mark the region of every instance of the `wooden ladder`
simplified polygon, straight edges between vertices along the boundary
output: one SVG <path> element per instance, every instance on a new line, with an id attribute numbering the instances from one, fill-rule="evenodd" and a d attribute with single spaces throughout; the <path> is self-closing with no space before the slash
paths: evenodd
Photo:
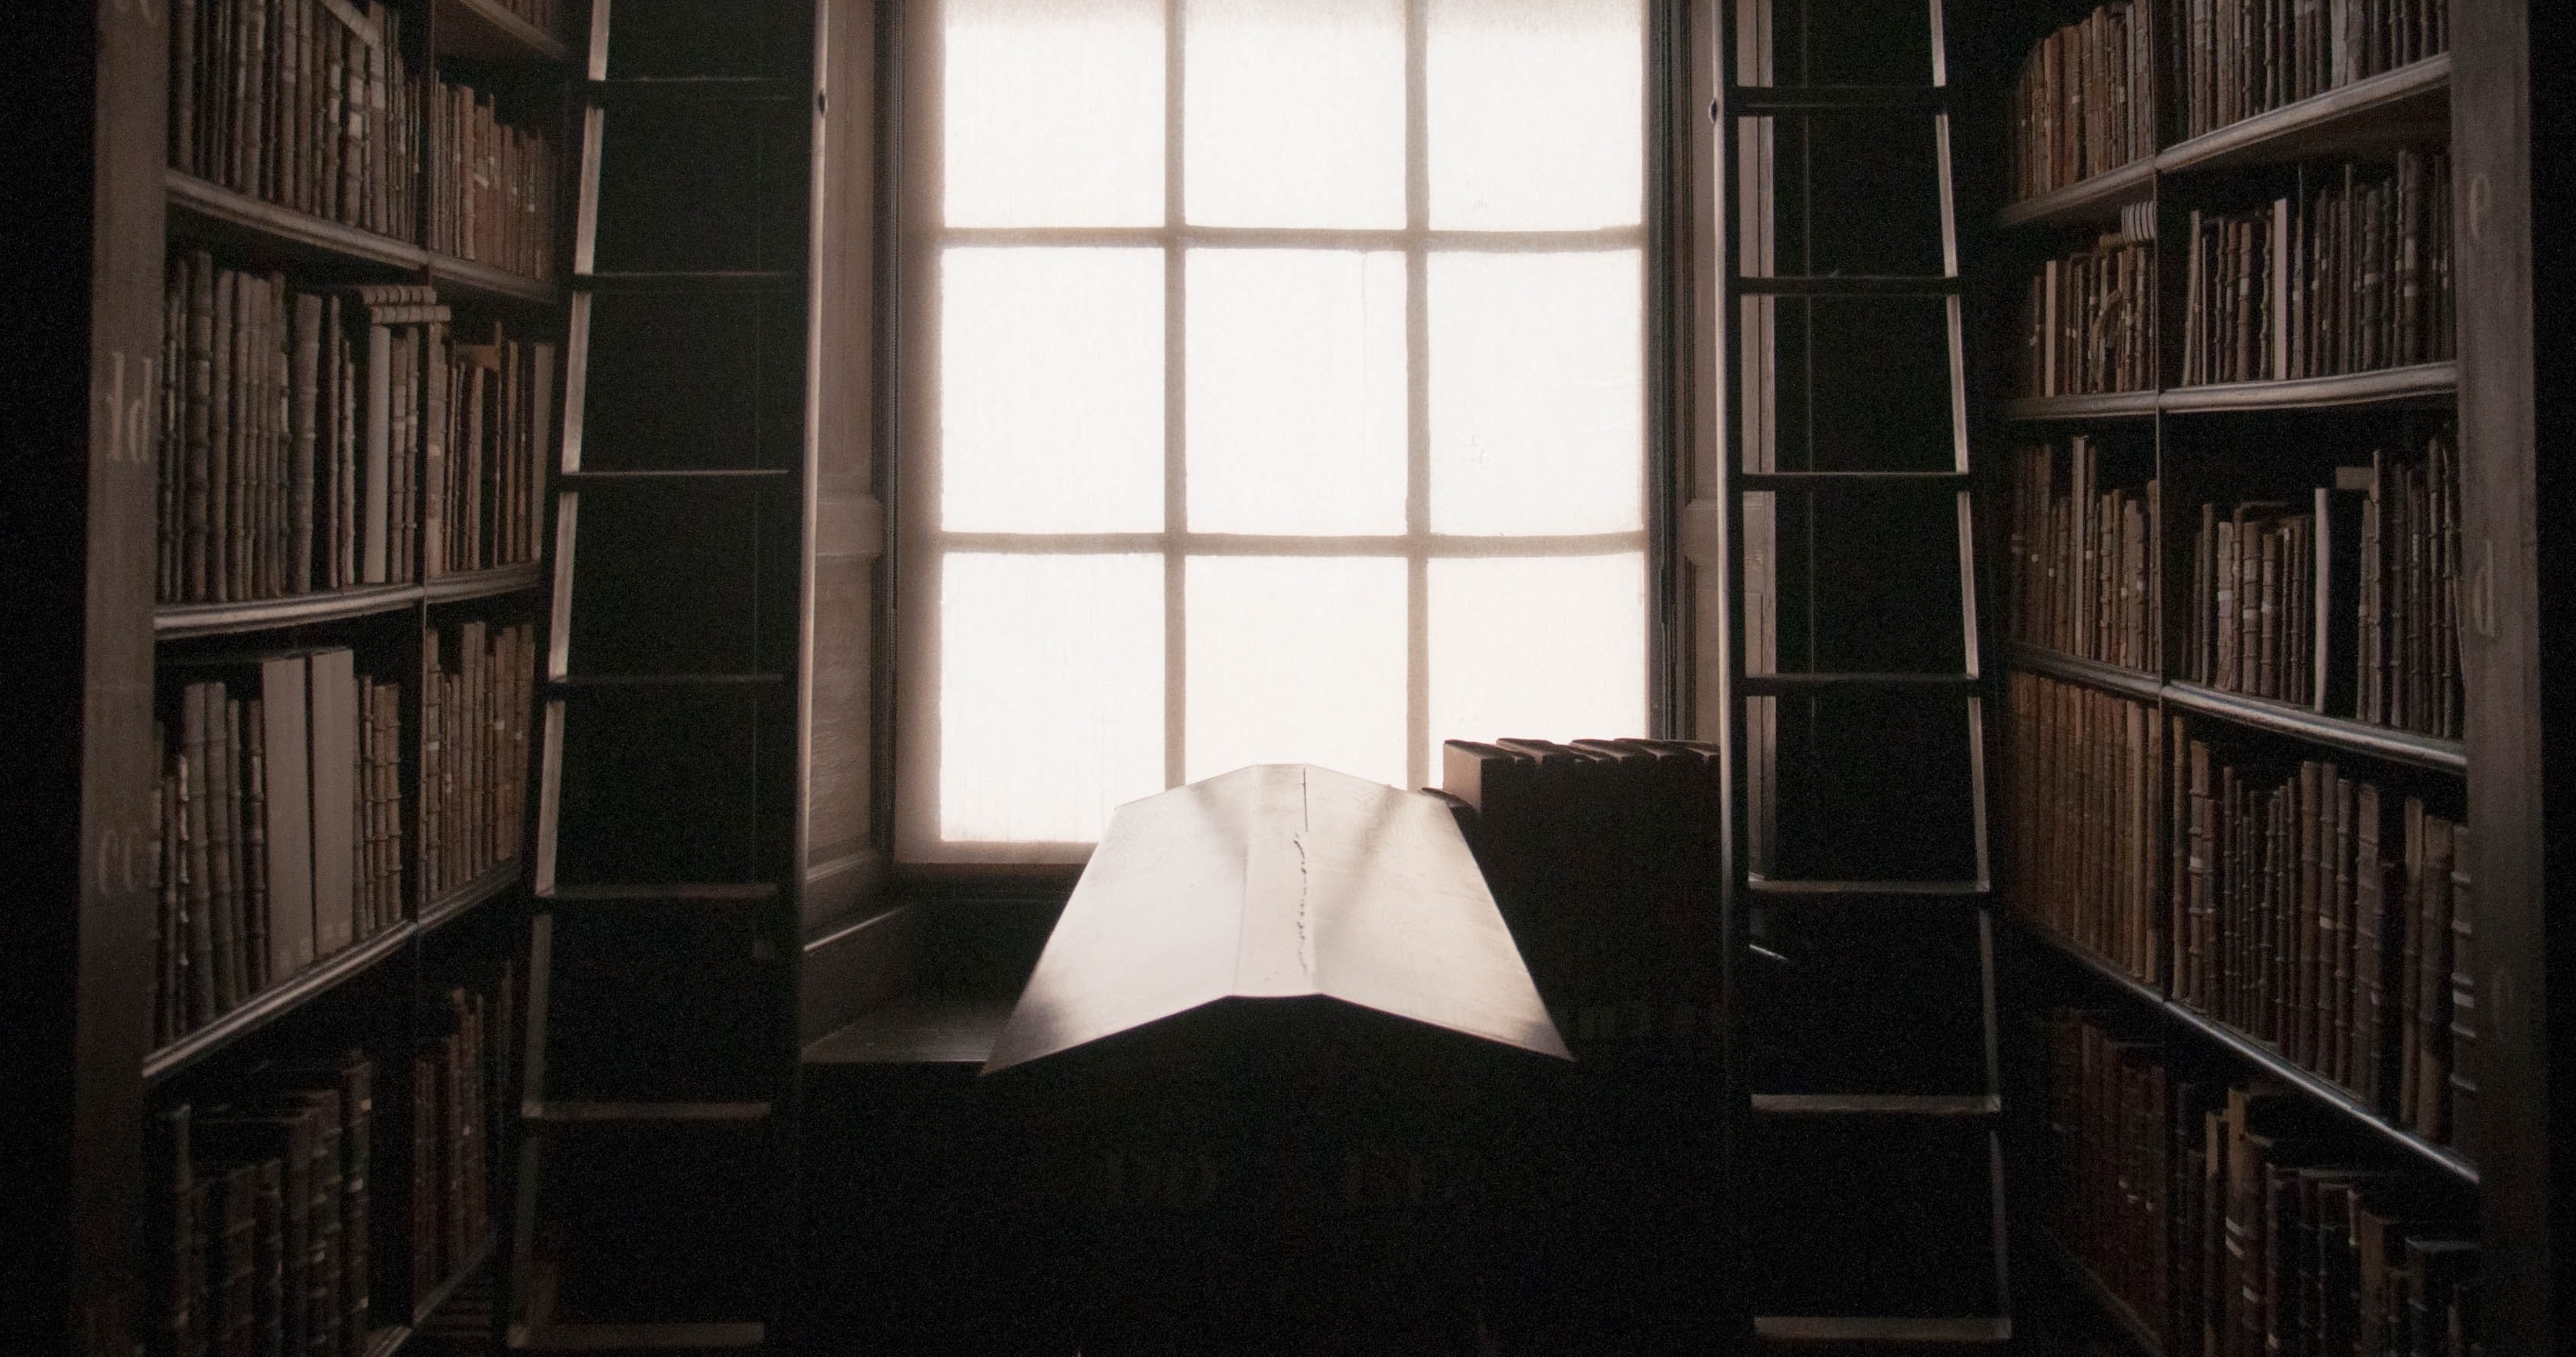
<path id="1" fill-rule="evenodd" d="M 694 6 L 595 0 L 579 117 L 580 152 L 564 429 L 556 495 L 554 608 L 546 661 L 524 1086 L 506 1316 L 509 1347 L 538 1352 L 736 1352 L 770 1347 L 787 1294 L 795 1060 L 801 571 L 807 469 L 808 227 L 816 111 L 810 6 L 797 32 L 790 5 Z"/>
<path id="2" fill-rule="evenodd" d="M 1940 0 L 1871 7 L 1872 24 L 1832 23 L 1815 0 L 1736 0 L 1721 39 L 1725 252 L 1718 297 L 1730 361 L 1723 489 L 1704 532 L 1728 542 L 1727 714 L 1733 767 L 1730 939 L 1738 977 L 1740 1124 L 1731 1176 L 1743 1204 L 1743 1272 L 1755 1336 L 1767 1344 L 1984 1345 L 2010 1340 L 1983 758 L 1983 723 L 1958 267 Z"/>

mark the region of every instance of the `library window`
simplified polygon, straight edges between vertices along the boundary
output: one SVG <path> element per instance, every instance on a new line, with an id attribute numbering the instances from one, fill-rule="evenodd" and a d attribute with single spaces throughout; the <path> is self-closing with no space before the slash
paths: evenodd
<path id="1" fill-rule="evenodd" d="M 1116 804 L 1254 762 L 1310 762 L 1406 787 L 1429 783 L 1442 739 L 1643 734 L 1648 719 L 1646 45 L 1642 0 L 920 0 L 905 15 L 899 542 L 898 855 L 906 861 L 1079 861 Z"/>

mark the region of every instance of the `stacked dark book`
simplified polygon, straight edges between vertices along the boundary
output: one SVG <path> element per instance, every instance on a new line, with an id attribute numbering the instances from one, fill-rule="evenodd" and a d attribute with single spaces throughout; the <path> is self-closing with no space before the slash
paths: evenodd
<path id="1" fill-rule="evenodd" d="M 2154 390 L 2158 379 L 2153 311 L 2155 296 L 2154 243 L 2123 233 L 2103 235 L 2095 246 L 2046 263 L 2030 281 L 2026 301 L 2022 394 L 2045 397 Z"/>
<path id="2" fill-rule="evenodd" d="M 357 674 L 351 650 L 329 647 L 188 664 L 165 695 L 160 788 L 155 1043 L 166 1045 L 340 950 L 372 936 L 401 919 L 403 896 L 403 806 L 398 773 L 401 713 L 396 689 Z"/>
<path id="3" fill-rule="evenodd" d="M 2014 126 L 2012 178 L 2015 198 L 2034 197 L 2154 154 L 2158 121 L 2154 93 L 2153 2 L 2140 0 L 2102 6 L 2081 22 L 2061 28 L 2035 46 L 2026 59 L 2013 96 Z"/>
<path id="4" fill-rule="evenodd" d="M 449 990 L 443 1033 L 415 1053 L 411 1064 L 412 1156 L 409 1221 L 413 1296 L 427 1297 L 473 1259 L 490 1230 L 488 1173 L 499 1065 L 487 1036 L 496 1018 L 506 1028 L 512 983 L 507 971 L 491 995 L 459 987 Z"/>
<path id="5" fill-rule="evenodd" d="M 1715 917 L 1713 891 L 1723 869 L 1722 772 L 1713 746 L 1638 739 L 1553 741 L 1508 738 L 1491 743 L 1451 740 L 1444 747 L 1442 786 L 1559 1031 L 1572 1043 L 1688 1051 L 1714 1041 L 1721 1032 L 1715 974 L 1704 965 Z"/>
<path id="6" fill-rule="evenodd" d="M 2467 1014 L 2454 1014 L 2455 940 L 2470 933 L 2460 917 L 2469 896 L 2465 827 L 2318 759 L 2287 765 L 2225 761 L 2178 730 L 2172 740 L 2181 820 L 2176 829 L 2171 990 L 2175 999 L 2276 1048 L 2285 1059 L 2351 1091 L 2355 1097 L 2432 1142 L 2452 1139 L 2454 1017 L 2475 1037 L 2474 999 Z"/>
<path id="7" fill-rule="evenodd" d="M 430 127 L 428 245 L 434 251 L 529 278 L 551 279 L 554 269 L 555 200 L 560 174 L 550 140 L 542 133 L 499 122 L 492 97 L 463 85 L 439 82 L 430 93 Z"/>
<path id="8" fill-rule="evenodd" d="M 421 863 L 426 898 L 435 899 L 466 885 L 498 863 L 518 857 L 528 770 L 535 667 L 533 626 L 523 623 L 495 629 L 476 619 L 460 624 L 453 637 L 437 629 L 425 633 L 420 770 L 423 801 Z"/>
<path id="9" fill-rule="evenodd" d="M 2202 505 L 2192 544 L 2190 630 L 2185 642 L 2184 673 L 2193 682 L 2440 737 L 2458 739 L 2463 725 L 2459 631 L 2459 493 L 2457 453 L 2448 433 L 2433 434 L 2416 457 L 2374 450 L 2368 465 L 2337 469 L 2333 484 L 2298 500 Z"/>
<path id="10" fill-rule="evenodd" d="M 420 94 L 403 53 L 399 13 L 374 0 L 173 0 L 167 7 L 171 38 L 168 110 L 171 165 L 183 172 L 311 216 L 409 241 L 416 239 Z"/>
<path id="11" fill-rule="evenodd" d="M 2092 1013 L 2057 1009 L 2041 1020 L 2047 1103 L 2043 1213 L 2052 1235 L 2121 1301 L 2168 1357 L 2258 1357 L 2271 1352 L 2325 1357 L 2442 1357 L 2471 1351 L 2477 1254 L 2467 1214 L 2421 1178 L 2356 1162 L 2302 1125 L 2297 1101 L 2277 1085 L 2209 1080 Z"/>
<path id="12" fill-rule="evenodd" d="M 2428 57 L 2447 49 L 2449 0 L 2165 0 L 2178 139 L 2200 136 L 2252 116 Z"/>
<path id="13" fill-rule="evenodd" d="M 373 1269 L 371 1200 L 372 1066 L 361 1051 L 327 1064 L 271 1066 L 252 1074 L 252 1093 L 221 1101 L 177 1104 L 154 1114 L 150 1182 L 157 1228 L 150 1279 L 156 1353 L 164 1357 L 229 1357 L 233 1354 L 303 1354 L 309 1357 L 360 1357 L 369 1347 Z"/>
<path id="14" fill-rule="evenodd" d="M 2386 163 L 2345 163 L 2310 195 L 2284 195 L 2261 207 L 2235 214 L 2191 213 L 2182 380 L 2187 385 L 2331 376 L 2450 360 L 2456 349 L 2450 166 L 2445 152 L 2400 150 Z"/>
<path id="15" fill-rule="evenodd" d="M 2062 459 L 2055 446 L 2020 449 L 2007 547 L 2013 570 L 2008 580 L 2007 627 L 2012 638 L 2070 655 L 2152 673 L 2162 668 L 2161 592 L 2155 563 L 2161 532 L 2159 484 L 2154 479 L 2135 489 L 2102 487 L 2097 441 L 2079 434 Z"/>
<path id="16" fill-rule="evenodd" d="M 2017 670 L 2009 676 L 2008 700 L 2012 730 L 2005 761 L 2006 822 L 2013 837 L 2012 906 L 2022 917 L 2117 966 L 2142 984 L 2156 984 L 2166 941 L 2169 794 L 2165 784 L 2164 729 L 2155 708 L 2106 692 Z"/>
<path id="17" fill-rule="evenodd" d="M 554 419 L 554 345 L 511 340 L 496 321 L 488 343 L 467 342 L 434 326 L 429 353 L 437 390 L 431 396 L 429 416 L 439 433 L 429 442 L 424 470 L 424 566 L 429 577 L 535 561 L 543 509 L 543 453 Z"/>

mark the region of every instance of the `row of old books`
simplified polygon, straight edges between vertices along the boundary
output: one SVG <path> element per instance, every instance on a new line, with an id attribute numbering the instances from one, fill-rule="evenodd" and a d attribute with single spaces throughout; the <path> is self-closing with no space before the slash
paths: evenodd
<path id="1" fill-rule="evenodd" d="M 2291 765 L 2223 758 L 2176 735 L 2177 815 L 2172 997 L 2264 1042 L 2430 1141 L 2452 1140 L 2476 1091 L 2453 1056 L 2476 1039 L 2476 1008 L 2469 952 L 2473 931 L 2465 826 L 2317 759 Z"/>
<path id="2" fill-rule="evenodd" d="M 2190 628 L 2184 647 L 2184 673 L 2194 682 L 2448 739 L 2459 737 L 2464 721 L 2459 633 L 2459 467 L 2448 431 L 2428 437 L 2420 454 L 2373 451 L 2369 464 L 2336 469 L 2334 483 L 2297 500 L 2202 505 L 2193 540 Z"/>
<path id="3" fill-rule="evenodd" d="M 380 584 L 535 560 L 542 499 L 540 458 L 553 418 L 553 346 L 508 340 L 495 324 L 490 344 L 450 342 L 450 311 L 425 284 L 360 285 L 324 293 L 292 290 L 283 274 L 222 269 L 205 250 L 171 260 L 165 294 L 161 419 L 157 431 L 156 592 L 164 603 L 244 602 Z"/>
<path id="4" fill-rule="evenodd" d="M 2173 89 L 2177 104 L 2177 138 L 2196 137 L 2258 114 L 2447 50 L 2449 0 L 2167 0 L 2170 10 Z"/>
<path id="5" fill-rule="evenodd" d="M 2003 792 L 2015 868 L 2011 902 L 2018 915 L 2116 965 L 2141 984 L 2156 985 L 2160 976 L 2169 911 L 2167 846 L 2171 836 L 2165 725 L 2156 708 L 2101 690 L 2017 670 L 2008 676 L 2007 702 L 2011 736 L 2005 748 Z"/>
<path id="6" fill-rule="evenodd" d="M 2430 1141 L 2454 1139 L 2476 1090 L 2456 1055 L 2477 1040 L 2476 1004 L 2469 949 L 2473 938 L 2464 826 L 2324 760 L 2290 762 L 2228 757 L 2143 702 L 2034 674 L 2012 674 L 2004 791 L 2017 869 L 2013 907 L 2022 917 L 2263 1044 Z"/>
<path id="7" fill-rule="evenodd" d="M 2161 539 L 2160 482 L 2151 479 L 2139 488 L 2102 487 L 2099 442 L 2079 434 L 2062 455 L 2054 445 L 2017 449 L 2012 515 L 2008 529 L 2007 628 L 2012 639 L 2079 657 L 2152 673 L 2161 672 L 2163 631 L 2157 545 Z"/>
<path id="8" fill-rule="evenodd" d="M 460 84 L 440 82 L 429 93 L 429 118 L 435 133 L 429 168 L 428 246 L 435 251 L 533 279 L 552 279 L 555 269 L 555 206 L 560 177 L 551 142 L 544 134 L 499 122 L 492 97 Z"/>
<path id="9" fill-rule="evenodd" d="M 396 687 L 357 673 L 353 651 L 325 646 L 229 660 L 195 660 L 173 669 L 156 735 L 164 754 L 158 795 L 155 1044 L 166 1045 L 401 919 L 404 899 L 401 705 Z"/>
<path id="10" fill-rule="evenodd" d="M 2046 263 L 2029 281 L 2025 303 L 2022 390 L 2028 396 L 2045 397 L 2153 390 L 2159 379 L 2156 337 L 2154 244 L 2142 234 L 2125 232 L 2103 235 L 2095 246 Z"/>
<path id="11" fill-rule="evenodd" d="M 2034 197 L 2153 154 L 2158 145 L 2152 0 L 2104 5 L 2080 22 L 2060 28 L 2036 44 L 2024 62 L 2013 93 L 2014 127 L 2011 170 L 2015 198 Z"/>
<path id="12" fill-rule="evenodd" d="M 1721 1034 L 1715 977 L 1705 969 L 1715 938 L 1703 934 L 1716 914 L 1707 893 L 1721 872 L 1723 771 L 1713 746 L 1638 739 L 1576 740 L 1502 739 L 1490 743 L 1453 740 L 1444 745 L 1441 786 L 1561 1034 L 1577 1042 L 1692 1049 Z"/>
<path id="13" fill-rule="evenodd" d="M 410 1273 L 416 1303 L 470 1263 L 491 1230 L 489 1168 L 503 1069 L 490 1033 L 510 1030 L 514 968 L 506 965 L 497 986 L 488 992 L 461 986 L 449 990 L 443 1032 L 415 1053 L 411 1066 Z"/>
<path id="14" fill-rule="evenodd" d="M 396 454 L 411 441 L 405 367 L 415 360 L 412 328 L 395 319 L 411 308 L 392 299 L 398 288 L 367 287 L 329 295 L 291 291 L 282 273 L 256 274 L 217 267 L 205 251 L 171 260 L 165 297 L 163 413 L 158 449 L 158 594 L 162 602 L 238 602 L 412 579 L 410 460 Z"/>
<path id="15" fill-rule="evenodd" d="M 399 13 L 375 0 L 172 0 L 170 19 L 169 162 L 183 172 L 311 216 L 406 240 L 417 239 L 418 147 L 422 130 L 418 94 L 403 53 Z"/>
<path id="16" fill-rule="evenodd" d="M 2451 359 L 2456 351 L 2450 168 L 2446 152 L 2400 151 L 2384 164 L 2346 163 L 2310 194 L 2279 197 L 2267 206 L 2236 214 L 2191 213 L 2182 381 L 2190 385 L 2340 375 Z"/>
<path id="17" fill-rule="evenodd" d="M 353 1051 L 335 1063 L 270 1066 L 251 1076 L 252 1092 L 199 1105 L 180 1103 L 155 1114 L 151 1147 L 156 1235 L 150 1281 L 156 1357 L 276 1357 L 360 1357 L 369 1347 L 373 1269 L 370 1179 L 373 1129 L 372 1065 L 363 1052 Z"/>
<path id="18" fill-rule="evenodd" d="M 2265 1081 L 2228 1082 L 2201 1074 L 2158 1045 L 2098 1014 L 2060 1008 L 2039 1019 L 2046 1106 L 2042 1212 L 2051 1235 L 2078 1258 L 2152 1333 L 2165 1357 L 2464 1357 L 2473 1350 L 2477 1256 L 2472 1219 L 2424 1178 L 2363 1163 L 2314 1132 L 2292 1091 Z"/>
<path id="19" fill-rule="evenodd" d="M 519 854 L 529 759 L 535 663 L 533 626 L 526 623 L 497 627 L 473 619 L 449 631 L 435 628 L 424 635 L 419 771 L 421 782 L 421 874 L 426 895 L 433 899 L 461 887 Z"/>

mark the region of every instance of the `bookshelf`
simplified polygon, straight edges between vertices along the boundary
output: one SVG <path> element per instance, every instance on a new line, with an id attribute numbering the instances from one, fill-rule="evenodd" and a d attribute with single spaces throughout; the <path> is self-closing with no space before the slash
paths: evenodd
<path id="1" fill-rule="evenodd" d="M 119 394 L 108 475 L 29 507 L 88 525 L 82 626 L 96 703 L 68 725 L 90 793 L 65 841 L 115 846 L 115 875 L 83 871 L 78 958 L 61 970 L 85 1025 L 68 1097 L 84 1141 L 68 1237 L 82 1242 L 67 1288 L 84 1352 L 192 1354 L 223 1341 L 217 1325 L 293 1323 L 285 1303 L 187 1294 L 193 1328 L 172 1328 L 183 1272 L 224 1268 L 223 1209 L 272 1212 L 276 1230 L 330 1230 L 312 1294 L 340 1305 L 310 1348 L 352 1357 L 394 1354 L 490 1268 L 506 1175 L 495 1149 L 509 1135 L 509 1034 L 525 944 L 524 808 L 532 684 L 513 680 L 543 634 L 550 586 L 541 505 L 567 325 L 560 265 L 505 272 L 480 238 L 459 256 L 425 246 L 434 161 L 467 162 L 469 122 L 431 127 L 423 94 L 445 80 L 496 93 L 499 120 L 565 144 L 569 46 L 530 16 L 567 20 L 550 0 L 278 0 L 257 37 L 238 8 L 101 4 L 69 21 L 96 26 L 78 116 L 98 120 L 97 201 L 88 310 L 118 316 L 114 345 L 87 357 Z M 563 158 L 529 152 L 510 161 L 489 203 L 559 255 L 563 225 L 543 218 Z M 184 1109 L 195 1132 L 189 1171 L 213 1208 L 211 1254 L 185 1259 L 169 1129 Z M 268 711 L 225 754 L 181 739 L 193 692 L 219 683 L 208 710 Z M 433 1252 L 418 1203 L 455 1197 L 441 1173 L 485 1201 Z M 187 924 L 210 915 L 215 948 L 240 947 L 202 997 Z M 283 1144 L 348 1144 L 303 1161 L 236 1127 L 274 1114 Z M 226 844 L 214 817 L 246 835 L 239 873 L 212 865 Z M 324 702 L 345 681 L 356 702 Z"/>
<path id="2" fill-rule="evenodd" d="M 2401 353 L 2390 350 L 2359 370 L 2279 372 L 2286 346 L 2254 361 L 2260 379 L 2185 383 L 2186 330 L 2195 318 L 2193 223 L 2280 203 L 2273 240 L 2296 244 L 2293 281 L 2263 300 L 2258 323 L 2285 313 L 2294 327 L 2284 345 L 2337 339 L 2307 308 L 2317 296 L 2294 290 L 2319 277 L 2335 246 L 2308 232 L 2325 230 L 2309 208 L 2333 190 L 2346 161 L 2375 173 L 2404 152 L 2447 154 L 2457 184 L 2480 172 L 2524 180 L 2532 171 L 2516 144 L 2484 141 L 2476 127 L 2502 132 L 2494 108 L 2518 106 L 2526 21 L 2518 4 L 2510 15 L 2452 18 L 2448 44 L 2383 69 L 2185 136 L 2177 132 L 2191 57 L 2174 39 L 2190 0 L 2156 0 L 2133 7 L 2036 4 L 1997 8 L 2005 23 L 1972 80 L 1991 106 L 1970 121 L 1994 147 L 1992 165 L 2021 130 L 2007 107 L 2029 92 L 2024 60 L 2067 25 L 2143 20 L 2149 60 L 2135 68 L 2151 82 L 2132 96 L 2154 110 L 2148 149 L 2122 163 L 2032 193 L 2027 160 L 2015 157 L 2013 176 L 1996 173 L 1985 231 L 1968 252 L 1980 258 L 1992 338 L 1981 413 L 1992 438 L 2016 447 L 2050 446 L 2062 467 L 2071 440 L 2084 439 L 2102 468 L 2089 488 L 2147 495 L 2153 485 L 2143 588 L 2146 666 L 2128 666 L 2070 654 L 2004 623 L 2003 669 L 2017 687 L 2032 678 L 2058 685 L 2055 710 L 2140 714 L 2125 743 L 2096 724 L 2033 733 L 2007 717 L 2002 783 L 2044 776 L 2061 779 L 2023 789 L 2027 796 L 2098 796 L 2119 807 L 2110 770 L 2115 764 L 2150 788 L 2121 842 L 2139 857 L 2144 880 L 2132 895 L 2129 876 L 2091 876 L 2062 859 L 2006 860 L 2001 875 L 2024 993 L 2080 1005 L 2198 1068 L 2270 1083 L 2296 1103 L 2301 1124 L 2373 1167 L 2394 1170 L 2444 1200 L 2466 1204 L 2456 1226 L 2481 1246 L 2478 1324 L 2491 1352 L 2549 1351 L 2549 1317 L 2557 1303 L 2544 1266 L 2531 1261 L 2558 1244 L 2554 1228 L 2521 1206 L 2550 1179 L 2549 1156 L 2532 1140 L 2547 1096 L 2550 1037 L 2534 1024 L 2498 1029 L 2493 988 L 2538 985 L 2546 935 L 2535 867 L 2540 849 L 2536 816 L 2518 803 L 2520 785 L 2540 755 L 2541 727 L 2524 660 L 2495 645 L 2522 636 L 2544 581 L 2509 575 L 2501 538 L 2527 531 L 2536 489 L 2526 423 L 2515 424 L 2506 412 L 2530 407 L 2528 329 L 2503 334 L 2480 318 L 2490 308 L 2525 317 L 2529 273 L 2491 243 L 2484 257 L 2466 238 L 2486 209 L 2454 199 L 2425 207 L 2426 264 L 2440 256 L 2458 300 L 2456 358 L 2432 338 Z M 2393 1093 L 2359 1094 L 2359 1054 L 2350 1077 L 2331 1076 L 2334 1020 L 2314 1015 L 2300 1028 L 2298 1004 L 2331 1005 L 2329 979 L 2270 1002 L 2282 1025 L 2268 1037 L 2218 1015 L 2217 996 L 2193 997 L 2177 970 L 2187 964 L 2175 935 L 2190 926 L 2188 912 L 2204 842 L 2193 833 L 2188 769 L 2176 757 L 2176 740 L 2226 751 L 2216 761 L 2283 785 L 2289 835 L 2300 832 L 2297 790 L 2301 767 L 2324 765 L 2330 799 L 2334 773 L 2389 787 L 2386 796 L 2428 806 L 2427 816 L 2464 818 L 2474 828 L 2454 882 L 2463 906 L 2474 895 L 2474 959 L 2423 992 L 2426 1010 L 2470 1025 L 2445 1040 L 2473 1094 L 2460 1124 L 2432 1133 L 2445 1118 L 2412 1104 L 2402 1116 Z M 2435 578 L 2442 599 L 2428 624 L 2453 632 L 2462 719 L 2417 716 L 2403 725 L 2360 719 L 2341 673 L 2361 663 L 2357 636 L 2334 620 L 2357 605 L 2341 584 L 2355 564 L 2340 557 L 2312 569 L 2328 578 L 2318 589 L 2315 627 L 2325 630 L 2316 701 L 2299 702 L 2257 695 L 2257 684 L 2199 672 L 2190 650 L 2195 592 L 2213 587 L 2196 569 L 2198 505 L 2280 499 L 2305 514 L 2310 487 L 2328 485 L 2334 467 L 2379 446 L 2422 448 L 2428 436 L 2447 436 L 2458 449 L 2458 518 L 2432 528 L 2458 542 L 2447 579 Z M 2006 370 L 2031 321 L 2019 298 L 2048 262 L 2092 246 L 2096 235 L 2143 247 L 2152 260 L 2143 316 L 2152 366 L 2134 389 L 2032 396 L 2030 382 Z M 2140 1351 L 2156 1352 L 2156 1329 L 2071 1250 L 2044 1236 L 2041 1249 Z M 2301 904 L 2278 908 L 2280 962 L 2267 951 L 2259 965 L 2298 980 L 2301 967 L 2358 942 L 2329 928 L 2300 941 Z M 2028 488 L 1990 482 L 1982 499 L 1995 579 L 2013 579 L 2014 549 L 2044 550 L 2018 541 L 2017 500 Z M 2425 945 L 2451 943 L 2447 889 L 2422 886 Z M 2104 760 L 2078 773 L 2040 760 L 2038 748 L 2059 740 Z M 2071 935 L 2055 922 L 2066 908 L 2106 943 L 2099 947 Z M 2438 691 L 2440 640 L 2424 654 L 2427 691 Z M 2408 930 L 2405 968 L 2415 967 L 2414 915 L 2394 922 Z M 2393 955 L 2383 962 L 2393 982 L 2418 983 Z M 2252 900 L 2220 896 L 2220 909 L 2250 910 Z M 2342 850 L 2325 829 L 2317 830 L 2321 854 Z M 2027 815 L 2048 816 L 2045 799 L 2025 801 Z M 2331 822 L 2333 806 L 2307 812 L 2321 825 Z M 2330 871 L 2320 897 L 2333 917 Z M 2301 880 L 2292 864 L 2277 869 L 2286 883 Z M 2415 1040 L 2409 1032 L 2404 1065 L 2413 1070 Z M 2400 305 L 2391 271 L 2388 315 Z M 2530 954 L 2513 956 L 2509 939 L 2522 939 Z M 2119 628 L 2087 616 L 2076 626 Z M 2072 877 L 2040 880 L 2041 871 L 2074 872 Z M 2516 558 L 2526 572 L 2538 564 L 2527 552 Z M 2415 991 L 2409 990 L 2404 1011 L 2413 1023 Z M 2237 851 L 2212 837 L 2210 853 Z M 2423 1039 L 2428 1062 L 2435 1048 L 2429 1028 Z M 2393 880 L 2407 875 L 2402 861 L 2388 869 Z M 2097 515 L 2077 536 L 2100 531 Z M 2067 473 L 2058 470 L 2052 485 L 2063 491 Z M 2427 312 L 2424 321 L 2438 330 L 2445 322 Z"/>

